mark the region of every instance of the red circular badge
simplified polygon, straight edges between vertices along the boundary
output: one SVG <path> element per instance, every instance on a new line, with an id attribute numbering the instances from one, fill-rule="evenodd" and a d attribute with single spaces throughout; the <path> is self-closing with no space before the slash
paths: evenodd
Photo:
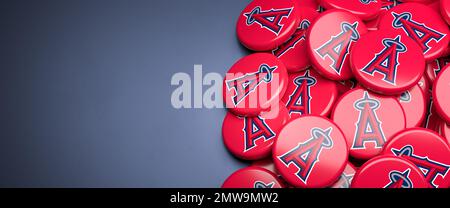
<path id="1" fill-rule="evenodd" d="M 447 188 L 450 184 L 450 149 L 447 143 L 439 135 L 432 131 L 420 128 L 411 128 L 403 131 L 395 135 L 387 142 L 382 154 L 386 154 L 398 156 L 408 160 L 416 165 L 421 170 L 431 187 L 438 188 Z"/>
<path id="2" fill-rule="evenodd" d="M 434 60 L 428 63 L 426 69 L 426 74 L 428 79 L 433 83 L 434 83 L 434 81 L 439 74 L 445 67 L 449 62 L 450 64 L 450 56 L 445 56 L 447 57 L 442 57 Z"/>
<path id="3" fill-rule="evenodd" d="M 305 70 L 307 71 L 290 74 L 289 79 L 288 87 L 282 100 L 285 104 L 292 119 L 297 118 L 303 115 L 315 115 L 326 116 L 330 113 L 335 102 L 338 97 L 337 83 L 333 81 L 324 78 L 313 70 Z"/>
<path id="4" fill-rule="evenodd" d="M 357 16 L 363 20 L 369 20 L 373 19 L 377 17 L 380 11 L 382 6 L 382 2 L 378 0 L 344 0 L 346 1 L 338 0 L 321 0 L 320 5 L 326 9 L 339 9 L 347 11 Z"/>
<path id="5" fill-rule="evenodd" d="M 272 149 L 272 145 L 279 131 L 282 127 L 290 118 L 287 109 L 281 104 L 275 107 L 271 112 L 263 112 L 260 116 L 250 117 L 240 117 L 228 112 L 224 120 L 222 127 L 222 132 L 224 144 L 231 153 L 239 158 L 246 160 L 256 160 L 264 158 L 270 155 Z"/>
<path id="6" fill-rule="evenodd" d="M 427 99 L 421 88 L 417 85 L 411 89 L 406 91 L 399 96 L 399 101 L 405 113 L 406 119 L 406 128 L 415 127 L 420 127 L 423 122 L 425 118 L 427 111 Z"/>
<path id="7" fill-rule="evenodd" d="M 228 71 L 223 84 L 223 98 L 227 108 L 234 114 L 244 116 L 256 116 L 261 112 L 268 109 L 273 105 L 277 105 L 281 98 L 284 94 L 287 87 L 288 75 L 285 67 L 281 62 L 281 61 L 271 54 L 265 53 L 256 53 L 242 58 L 232 66 L 230 70 Z"/>
<path id="8" fill-rule="evenodd" d="M 306 31 L 309 26 L 319 14 L 318 12 L 311 8 L 307 7 L 303 7 L 298 11 L 301 13 L 300 24 L 298 28 L 292 37 L 286 42 L 271 52 L 276 56 L 284 63 L 287 68 L 288 72 L 293 72 L 300 71 L 307 68 L 310 64 L 309 58 L 307 56 Z"/>
<path id="9" fill-rule="evenodd" d="M 436 111 L 445 122 L 450 123 L 450 96 L 448 96 L 450 91 L 450 70 L 448 70 L 450 66 L 447 66 L 440 72 L 437 78 L 434 83 L 433 90 L 433 101 L 435 108 L 436 106 Z"/>
<path id="10" fill-rule="evenodd" d="M 449 31 L 448 26 L 442 19 L 439 14 L 429 7 L 425 5 L 417 3 L 404 3 L 393 8 L 384 14 L 380 22 L 379 28 L 382 29 L 394 30 L 399 32 L 404 36 L 408 36 L 414 40 L 420 47 L 427 61 L 430 61 L 439 57 L 444 53 L 449 43 Z"/>
<path id="11" fill-rule="evenodd" d="M 347 163 L 347 164 L 344 170 L 339 179 L 335 184 L 330 187 L 332 188 L 350 188 L 352 180 L 356 172 L 356 168 L 350 163 Z"/>
<path id="12" fill-rule="evenodd" d="M 365 163 L 358 171 L 355 175 L 353 179 L 351 187 L 354 188 L 430 188 L 422 173 L 414 164 L 405 159 L 399 157 L 383 155 L 374 158 Z"/>
<path id="13" fill-rule="evenodd" d="M 448 24 L 450 25 L 450 0 L 440 0 L 440 9 L 441 15 L 447 23 Z"/>
<path id="14" fill-rule="evenodd" d="M 303 116 L 288 123 L 280 132 L 275 142 L 273 152 L 273 157 L 276 168 L 287 182 L 297 187 L 312 188 L 323 187 L 327 187 L 331 185 L 337 180 L 347 164 L 348 151 L 344 136 L 339 128 L 332 122 L 326 118 L 315 116 Z"/>
<path id="15" fill-rule="evenodd" d="M 387 97 L 375 94 L 360 88 L 356 88 L 343 95 L 337 103 L 332 115 L 332 119 L 342 130 L 347 140 L 347 144 L 349 148 L 350 155 L 358 159 L 369 159 L 379 154 L 382 150 L 384 143 L 393 135 L 405 128 L 405 117 L 404 112 L 399 103 L 395 97 Z"/>
<path id="16" fill-rule="evenodd" d="M 353 44 L 358 41 L 361 35 L 365 34 L 367 30 L 363 22 L 357 17 L 345 11 L 339 10 L 330 10 L 321 14 L 310 27 L 307 33 L 308 51 L 313 67 L 326 78 L 340 81 L 350 79 L 352 75 L 348 59 L 348 55 L 351 50 Z"/>
<path id="17" fill-rule="evenodd" d="M 258 167 L 254 167 L 250 166 L 239 170 L 235 172 L 226 179 L 221 188 L 283 188 L 282 182 L 280 181 L 276 175 L 265 169 Z"/>
<path id="18" fill-rule="evenodd" d="M 411 88 L 417 84 L 423 74 L 425 66 L 425 61 L 421 50 L 417 44 L 409 37 L 400 35 L 398 32 L 390 30 L 379 30 L 370 32 L 360 38 L 360 39 L 354 46 L 350 55 L 350 62 L 355 78 L 363 85 L 369 89 L 382 94 L 392 95 L 401 93 Z"/>
<path id="19" fill-rule="evenodd" d="M 279 46 L 291 37 L 299 25 L 299 15 L 293 1 L 289 0 L 280 0 L 276 1 L 268 0 L 254 0 L 243 10 L 238 19 L 236 30 L 238 38 L 243 45 L 248 48 L 255 51 L 268 51 L 274 49 Z"/>

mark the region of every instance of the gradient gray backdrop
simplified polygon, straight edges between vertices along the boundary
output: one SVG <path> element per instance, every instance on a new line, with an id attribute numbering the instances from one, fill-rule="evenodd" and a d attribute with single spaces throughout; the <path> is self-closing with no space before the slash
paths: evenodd
<path id="1" fill-rule="evenodd" d="M 170 98 L 173 88 L 170 84 L 172 74 L 179 72 L 193 73 L 193 64 L 203 64 L 203 71 L 224 74 L 233 63 L 248 52 L 240 46 L 235 37 L 235 22 L 240 12 L 250 0 L 26 0 L 1 0 L 0 7 L 0 187 L 219 187 L 227 176 L 237 169 L 246 165 L 228 154 L 221 141 L 221 125 L 225 113 L 224 109 L 176 110 L 171 107 Z"/>

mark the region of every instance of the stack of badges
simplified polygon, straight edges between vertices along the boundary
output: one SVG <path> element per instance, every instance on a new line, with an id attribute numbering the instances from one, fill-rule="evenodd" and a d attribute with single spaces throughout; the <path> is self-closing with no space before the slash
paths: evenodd
<path id="1" fill-rule="evenodd" d="M 240 43 L 254 53 L 240 59 L 229 69 L 223 83 L 223 99 L 228 111 L 222 126 L 223 145 L 236 157 L 249 162 L 249 166 L 233 173 L 223 183 L 222 188 L 281 188 L 285 187 L 314 188 L 450 188 L 450 83 L 449 46 L 450 0 L 345 0 L 253 0 L 242 12 L 237 20 L 236 34 Z"/>

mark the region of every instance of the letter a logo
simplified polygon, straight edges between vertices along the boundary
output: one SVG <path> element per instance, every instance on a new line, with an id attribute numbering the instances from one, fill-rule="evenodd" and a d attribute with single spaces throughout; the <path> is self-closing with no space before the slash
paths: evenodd
<path id="1" fill-rule="evenodd" d="M 230 91 L 234 90 L 235 94 L 232 98 L 234 106 L 236 106 L 246 97 L 252 92 L 263 82 L 268 83 L 272 81 L 272 77 L 273 73 L 278 67 L 278 66 L 271 67 L 266 64 L 262 64 L 257 72 L 251 73 L 246 74 L 240 77 L 230 80 L 226 81 L 227 90 Z"/>
<path id="2" fill-rule="evenodd" d="M 242 129 L 244 133 L 245 147 L 244 152 L 246 152 L 256 147 L 256 140 L 263 139 L 267 141 L 274 138 L 276 135 L 272 130 L 266 123 L 264 119 L 259 116 L 255 117 L 244 117 L 244 125 L 243 129 Z"/>
<path id="3" fill-rule="evenodd" d="M 311 112 L 310 107 L 310 103 L 312 98 L 310 95 L 310 87 L 315 85 L 317 81 L 314 77 L 309 76 L 309 71 L 307 71 L 304 76 L 298 77 L 294 80 L 294 84 L 296 85 L 296 89 L 293 92 L 289 97 L 289 99 L 286 103 L 286 106 L 289 110 L 289 114 L 291 115 L 295 113 L 302 115 L 310 114 Z"/>
<path id="4" fill-rule="evenodd" d="M 383 188 L 413 188 L 413 185 L 409 176 L 411 170 L 409 169 L 403 172 L 403 173 L 399 171 L 391 171 L 389 174 L 390 183 L 389 183 Z"/>
<path id="5" fill-rule="evenodd" d="M 378 53 L 375 56 L 361 71 L 373 76 L 375 72 L 382 74 L 384 76 L 383 81 L 387 83 L 392 85 L 396 85 L 396 81 L 397 69 L 400 64 L 398 60 L 399 53 L 403 53 L 407 51 L 406 47 L 401 41 L 400 34 L 394 39 L 387 38 L 382 40 L 382 44 L 384 45 L 384 49 L 383 49 Z"/>
<path id="6" fill-rule="evenodd" d="M 307 184 L 309 176 L 316 163 L 319 162 L 319 158 L 323 148 L 330 149 L 333 147 L 333 142 L 330 136 L 332 131 L 332 127 L 325 130 L 318 128 L 313 128 L 311 131 L 312 138 L 303 143 L 299 143 L 298 145 L 281 156 L 278 156 L 278 158 L 287 168 L 291 163 L 298 168 L 296 175 L 303 183 Z"/>
<path id="7" fill-rule="evenodd" d="M 249 26 L 256 22 L 258 24 L 263 28 L 264 28 L 272 32 L 277 36 L 278 36 L 283 27 L 282 23 L 281 25 L 281 20 L 284 18 L 288 18 L 293 8 L 277 9 L 266 10 L 264 11 L 260 9 L 262 8 L 258 6 L 253 9 L 250 13 L 245 13 L 244 15 L 247 19 L 246 24 Z"/>
<path id="8" fill-rule="evenodd" d="M 443 39 L 447 35 L 426 26 L 425 24 L 414 21 L 412 15 L 408 12 L 404 12 L 400 14 L 393 12 L 390 13 L 395 17 L 391 25 L 395 28 L 402 28 L 406 34 L 417 42 L 422 49 L 424 53 L 428 52 L 430 48 L 428 44 L 432 39 L 437 43 Z"/>
<path id="9" fill-rule="evenodd" d="M 327 57 L 332 60 L 332 64 L 329 66 L 338 74 L 340 74 L 344 61 L 347 56 L 349 52 L 349 49 L 352 43 L 358 40 L 360 36 L 357 30 L 358 22 L 354 22 L 352 25 L 346 22 L 341 23 L 341 32 L 335 36 L 330 37 L 332 38 L 314 51 L 323 59 Z"/>
<path id="10" fill-rule="evenodd" d="M 380 105 L 380 103 L 378 100 L 370 98 L 367 91 L 366 91 L 363 98 L 355 102 L 354 106 L 359 112 L 359 117 L 357 122 L 355 123 L 356 127 L 355 135 L 351 149 L 365 149 L 365 142 L 371 142 L 375 143 L 375 148 L 382 148 L 386 140 L 383 131 L 381 127 L 381 122 L 378 120 L 376 112 Z"/>
<path id="11" fill-rule="evenodd" d="M 436 161 L 432 160 L 427 157 L 422 157 L 414 154 L 414 150 L 412 146 L 408 145 L 404 146 L 400 150 L 392 148 L 391 150 L 394 154 L 398 156 L 403 157 L 412 162 L 423 172 L 426 179 L 434 188 L 438 188 L 438 186 L 434 182 L 437 176 L 440 175 L 444 178 L 447 174 L 449 171 L 450 166 L 446 164 L 440 163 Z"/>

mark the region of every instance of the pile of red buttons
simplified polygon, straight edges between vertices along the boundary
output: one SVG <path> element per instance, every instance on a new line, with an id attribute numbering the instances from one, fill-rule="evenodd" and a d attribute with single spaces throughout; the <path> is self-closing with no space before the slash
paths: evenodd
<path id="1" fill-rule="evenodd" d="M 287 187 L 315 188 L 322 187 L 387 188 L 446 188 L 450 186 L 450 95 L 450 65 L 446 66 L 450 50 L 449 44 L 450 0 L 253 0 L 242 12 L 238 18 L 236 31 L 239 41 L 254 53 L 241 59 L 230 68 L 223 84 L 223 99 L 229 111 L 224 120 L 222 129 L 224 145 L 235 157 L 254 162 L 248 167 L 237 171 L 227 178 L 222 187 L 227 188 L 264 188 Z"/>

